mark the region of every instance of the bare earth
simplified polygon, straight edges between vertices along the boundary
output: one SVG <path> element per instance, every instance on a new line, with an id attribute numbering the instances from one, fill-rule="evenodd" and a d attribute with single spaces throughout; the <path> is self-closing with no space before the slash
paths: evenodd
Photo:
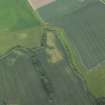
<path id="1" fill-rule="evenodd" d="M 49 4 L 57 0 L 28 0 L 31 5 L 33 9 L 37 9 Z"/>

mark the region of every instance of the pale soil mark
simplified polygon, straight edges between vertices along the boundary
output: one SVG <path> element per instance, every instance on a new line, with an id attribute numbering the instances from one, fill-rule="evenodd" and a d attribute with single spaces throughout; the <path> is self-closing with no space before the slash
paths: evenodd
<path id="1" fill-rule="evenodd" d="M 32 8 L 36 10 L 37 9 L 47 5 L 51 3 L 57 1 L 55 0 L 28 0 L 28 1 L 32 7 Z"/>
<path id="2" fill-rule="evenodd" d="M 47 34 L 47 45 L 48 45 L 48 47 L 50 47 L 50 48 L 47 48 L 47 52 L 49 56 L 49 62 L 51 62 L 51 63 L 56 63 L 60 61 L 63 59 L 63 55 L 62 53 L 57 46 L 55 41 L 56 39 L 52 32 L 48 32 L 48 34 Z M 51 48 L 51 49 L 50 49 Z"/>

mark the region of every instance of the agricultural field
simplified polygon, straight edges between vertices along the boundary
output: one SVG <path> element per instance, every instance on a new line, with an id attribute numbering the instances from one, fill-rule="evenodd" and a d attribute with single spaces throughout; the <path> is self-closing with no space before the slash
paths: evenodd
<path id="1" fill-rule="evenodd" d="M 100 105 L 103 101 L 98 100 L 103 96 L 105 96 L 104 85 L 103 86 L 104 80 L 104 66 L 96 67 L 97 63 L 103 61 L 104 55 L 102 52 L 101 56 L 97 56 L 98 52 L 95 53 L 91 52 L 90 47 L 95 51 L 99 51 L 102 50 L 104 53 L 104 35 L 100 33 L 102 32 L 104 33 L 104 22 L 101 22 L 104 17 L 104 9 L 105 11 L 104 5 L 99 2 L 93 2 L 97 0 L 75 0 L 77 1 L 71 0 L 57 0 L 54 2 L 49 2 L 49 6 L 47 0 L 45 0 L 47 4 L 44 7 L 44 2 L 38 2 L 37 6 L 31 7 L 32 4 L 29 4 L 29 1 L 23 0 L 17 0 L 19 1 L 14 0 L 8 1 L 4 0 L 0 0 L 0 95 L 0 103 L 4 105 Z M 44 21 L 48 20 L 51 24 L 53 21 L 56 26 L 50 25 Z M 96 48 L 94 48 L 94 44 L 91 44 L 93 41 L 98 42 Z M 87 52 L 94 57 L 91 62 L 90 56 L 87 56 Z M 97 28 L 100 35 L 100 37 L 94 32 L 97 31 Z M 75 34 L 79 40 L 75 42 Z M 100 86 L 97 86 L 96 81 L 100 82 Z M 102 78 L 96 78 L 98 74 L 98 76 L 102 75 Z M 95 57 L 96 55 L 99 61 L 93 61 L 96 60 Z M 83 53 L 85 47 L 86 45 L 87 50 Z M 79 12 L 79 11 L 83 6 L 83 10 Z M 91 35 L 91 39 L 89 41 L 89 35 Z M 103 47 L 100 49 L 99 43 Z M 85 45 L 81 47 L 82 42 Z M 87 34 L 84 38 L 83 34 Z M 83 66 L 81 62 L 85 62 Z M 34 8 L 39 8 L 38 11 Z M 97 25 L 97 27 L 92 27 L 95 25 Z M 82 36 L 84 39 L 80 40 Z M 98 14 L 94 15 L 97 11 Z M 93 16 L 92 21 L 90 18 Z M 90 20 L 89 24 L 86 23 Z M 55 27 L 59 26 L 63 28 Z M 75 25 L 75 31 L 73 29 Z M 89 46 L 89 42 L 91 45 L 93 46 Z M 97 91 L 101 88 L 102 90 Z M 97 5 L 99 7 L 96 9 Z M 40 7 L 44 10 L 42 11 Z M 90 17 L 89 19 L 88 13 Z M 85 28 L 85 24 L 87 24 Z M 86 57 L 84 60 L 84 56 Z M 79 27 L 78 22 L 80 25 Z M 51 8 L 48 7 L 51 6 Z M 102 80 L 102 82 L 99 81 Z"/>
<path id="2" fill-rule="evenodd" d="M 92 68 L 89 70 L 82 65 L 80 60 L 75 49 L 72 45 L 71 43 L 69 46 L 68 41 L 70 44 L 69 40 L 64 36 L 66 35 L 61 28 L 60 30 L 58 29 L 61 34 L 60 36 L 59 34 L 59 38 L 62 43 L 64 47 L 66 52 L 66 56 L 68 59 L 69 64 L 70 64 L 74 71 L 76 71 L 76 73 L 80 74 L 80 75 L 85 81 L 85 82 L 87 85 L 89 92 L 91 92 L 92 95 L 98 98 L 100 97 L 104 97 L 105 95 L 105 84 L 104 86 L 105 80 L 105 62 L 104 62 L 100 64 L 99 64 L 93 68 Z"/>
<path id="3" fill-rule="evenodd" d="M 104 13 L 105 9 L 105 5 L 100 2 L 94 2 L 90 4 L 89 4 L 85 7 L 84 8 L 77 11 L 69 15 L 69 14 L 56 21 L 56 25 L 58 22 L 58 25 L 64 28 L 67 34 L 67 38 L 71 39 L 70 40 L 76 48 L 85 66 L 89 69 L 96 66 L 99 63 L 103 62 L 105 59 L 105 53 L 104 55 L 105 47 L 104 48 L 105 40 L 104 32 L 105 33 L 104 29 L 105 25 L 103 21 L 104 21 L 105 15 Z"/>
<path id="4" fill-rule="evenodd" d="M 0 0 L 0 32 L 8 31 L 14 29 L 12 30 L 16 29 L 20 29 L 33 27 L 38 25 L 41 24 L 41 20 L 42 21 L 37 12 L 33 11 L 31 6 L 29 4 L 27 0 L 8 0 L 10 1 L 4 0 Z"/>
<path id="5" fill-rule="evenodd" d="M 104 38 L 105 40 L 104 33 L 105 33 L 104 29 L 105 25 L 104 23 L 105 13 L 104 14 L 105 9 L 104 0 L 96 0 L 98 1 L 93 0 L 92 2 L 89 2 L 85 5 L 83 6 L 82 4 L 81 8 L 78 8 L 78 10 L 71 12 L 70 12 L 68 8 L 68 14 L 67 12 L 64 16 L 63 11 L 61 14 L 63 14 L 62 16 L 59 15 L 60 11 L 58 14 L 59 16 L 58 18 L 56 17 L 57 15 L 54 17 L 50 15 L 47 15 L 47 13 L 55 13 L 56 15 L 56 12 L 52 12 L 50 11 L 55 11 L 55 7 L 54 3 L 47 6 L 39 9 L 39 12 L 44 19 L 52 24 L 54 24 L 57 26 L 64 28 L 66 34 L 61 35 L 64 36 L 60 38 L 62 41 L 62 43 L 67 42 L 66 44 L 68 45 L 70 52 L 68 57 L 76 69 L 84 78 L 89 89 L 94 96 L 99 97 L 105 97 L 105 74 L 105 56 L 104 52 L 105 50 L 105 46 L 104 48 L 105 43 Z M 61 6 L 60 1 L 58 4 Z M 56 3 L 57 7 L 59 6 Z M 67 49 L 66 52 L 69 52 Z M 63 4 L 62 7 L 64 6 Z M 52 17 L 47 17 L 50 16 Z M 62 29 L 61 32 L 62 34 Z"/>
<path id="6" fill-rule="evenodd" d="M 42 47 L 35 48 L 35 49 L 20 47 L 16 47 L 12 49 L 8 52 L 7 51 L 6 56 L 0 58 L 0 86 L 0 92 L 1 94 L 0 99 L 2 104 L 14 104 L 18 105 L 20 104 L 25 105 L 29 105 L 31 102 L 31 105 L 36 105 L 34 104 L 41 105 L 49 105 L 51 104 L 56 105 L 56 104 L 60 105 L 69 104 L 76 105 L 76 104 L 80 105 L 82 104 L 87 105 L 91 105 L 95 104 L 94 99 L 88 92 L 88 90 L 85 86 L 85 84 L 81 77 L 77 74 L 69 64 L 67 59 L 65 56 L 65 50 L 61 50 L 64 49 L 62 44 L 60 40 L 59 40 L 57 36 L 59 35 L 58 33 L 54 31 L 54 32 L 49 29 L 43 33 L 45 40 L 42 40 Z"/>
<path id="7" fill-rule="evenodd" d="M 89 104 L 90 105 L 94 103 L 94 98 L 91 97 L 91 95 L 89 95 L 87 89 L 86 90 L 85 85 L 83 81 L 81 81 L 81 79 L 68 64 L 67 60 L 65 58 L 61 59 L 59 59 L 59 61 L 55 59 L 52 59 L 52 57 L 54 57 L 51 53 L 52 52 L 53 52 L 54 55 L 55 47 L 52 51 L 52 48 L 50 52 L 50 57 L 48 52 L 48 57 L 49 57 L 47 61 L 46 60 L 45 58 L 46 52 L 44 56 L 43 55 L 44 53 L 42 51 L 38 52 L 37 58 L 38 57 L 40 62 L 42 63 L 42 67 L 43 67 L 46 73 L 52 84 L 52 88 L 49 88 L 53 91 L 49 90 L 52 91 L 50 92 L 49 93 L 46 91 L 48 95 L 51 97 L 52 97 L 52 102 L 57 103 L 60 105 L 64 105 L 64 103 L 67 104 L 71 103 L 73 105 L 77 104 L 80 105 L 83 103 L 87 105 Z M 76 91 L 76 95 L 74 95 L 75 93 Z M 57 57 L 57 54 L 55 56 Z M 62 58 L 60 57 L 58 57 L 58 58 Z M 51 92 L 53 93 L 51 95 Z M 50 63 L 45 63 L 48 62 Z M 46 50 L 48 51 L 48 49 Z M 52 90 L 54 89 L 56 90 Z M 76 100 L 78 101 L 75 101 Z"/>
<path id="8" fill-rule="evenodd" d="M 12 48 L 17 46 L 21 46 L 29 48 L 39 47 L 40 45 L 40 40 L 41 42 L 43 28 L 41 26 L 37 26 L 39 27 L 25 29 L 12 32 L 1 32 L 0 35 L 0 55 L 4 54 L 6 52 Z"/>
<path id="9" fill-rule="evenodd" d="M 61 19 L 63 19 L 63 21 L 60 21 L 59 26 L 66 27 L 64 28 L 66 31 L 68 33 L 63 36 L 67 35 L 66 36 L 66 40 L 65 41 L 69 43 L 66 43 L 70 48 L 71 56 L 68 57 L 70 60 L 72 55 L 72 61 L 74 66 L 84 78 L 86 81 L 88 87 L 92 94 L 97 97 L 104 97 L 105 95 L 105 84 L 104 86 L 105 80 L 105 73 L 104 48 L 104 43 L 105 45 L 104 38 L 104 22 L 101 20 L 104 20 L 104 14 L 105 6 L 100 2 L 96 2 L 94 5 L 94 3 L 90 6 L 86 7 L 84 10 L 78 11 L 77 11 L 71 15 L 64 16 L 66 17 Z M 75 27 L 78 31 L 76 33 L 75 29 Z M 83 52 L 87 54 L 83 55 Z M 64 36 L 61 40 L 65 38 Z M 84 56 L 84 61 L 82 57 Z M 88 19 L 87 16 L 87 15 L 89 15 Z M 74 50 L 75 48 L 76 50 L 76 51 Z M 57 20 L 56 23 L 58 22 Z M 83 63 L 85 64 L 80 64 Z M 96 8 L 97 6 L 97 10 Z M 91 9 L 91 13 L 90 11 Z M 74 22 L 73 20 L 74 18 Z M 90 45 L 91 43 L 91 47 Z M 81 49 L 81 53 L 80 51 Z M 86 62 L 87 60 L 87 64 Z M 70 21 L 71 20 L 73 21 Z M 69 26 L 66 26 L 67 25 Z"/>
<path id="10" fill-rule="evenodd" d="M 42 31 L 43 29 L 41 23 L 42 25 L 42 20 L 36 11 L 34 11 L 28 2 L 29 1 L 23 0 L 14 0 L 8 1 L 4 0 L 0 0 L 0 56 L 7 51 L 12 48 L 17 46 L 21 46 L 29 48 L 37 47 L 40 46 L 40 43 Z"/>
<path id="11" fill-rule="evenodd" d="M 101 65 L 93 69 L 89 72 L 88 71 L 86 75 L 85 76 L 86 81 L 87 80 L 88 87 L 92 94 L 94 94 L 94 96 L 99 97 L 99 96 L 104 97 L 105 95 L 105 64 Z"/>
<path id="12" fill-rule="evenodd" d="M 36 73 L 32 64 L 32 61 L 27 51 L 22 48 L 23 49 L 17 48 L 15 49 L 14 49 L 5 57 L 0 60 L 0 93 L 1 94 L 0 97 L 1 103 L 4 104 L 4 103 L 10 105 L 27 105 L 31 104 L 32 105 L 36 104 L 41 105 L 42 103 L 46 105 L 47 103 L 47 98 L 45 94 L 41 85 L 39 75 L 38 77 L 37 71 Z M 40 94 L 41 92 L 41 96 Z"/>
<path id="13" fill-rule="evenodd" d="M 64 16 L 68 14 L 74 13 L 73 12 L 78 10 L 78 9 L 83 7 L 87 5 L 88 3 L 93 2 L 98 0 L 57 0 L 54 2 L 50 3 L 50 4 L 38 9 L 38 11 L 40 15 L 45 21 L 50 23 L 56 25 L 56 20 L 58 20 Z"/>

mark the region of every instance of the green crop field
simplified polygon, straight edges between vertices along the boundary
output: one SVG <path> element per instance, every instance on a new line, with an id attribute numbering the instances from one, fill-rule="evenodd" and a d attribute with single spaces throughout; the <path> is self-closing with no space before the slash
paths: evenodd
<path id="1" fill-rule="evenodd" d="M 0 0 L 0 54 L 2 54 L 9 50 L 10 49 L 16 46 L 21 46 L 29 48 L 30 46 L 30 48 L 34 47 L 38 47 L 40 43 L 42 31 L 43 30 L 41 24 L 42 24 L 42 20 L 38 14 L 37 11 L 33 11 L 27 0 L 12 0 L 8 1 L 4 0 Z"/>
<path id="2" fill-rule="evenodd" d="M 46 21 L 52 24 L 55 24 L 56 26 L 56 20 L 58 20 L 64 16 L 68 14 L 74 13 L 73 12 L 78 10 L 78 9 L 83 7 L 87 5 L 88 3 L 93 2 L 98 0 L 56 0 L 56 2 L 54 2 L 44 7 L 38 9 L 38 11 L 41 17 Z"/>
<path id="3" fill-rule="evenodd" d="M 85 7 L 84 8 L 83 10 L 79 10 L 71 15 L 65 15 L 61 20 L 57 21 L 60 26 L 64 28 L 67 33 L 68 36 L 67 37 L 72 41 L 74 45 L 77 49 L 77 50 L 80 55 L 80 56 L 87 68 L 90 68 L 95 66 L 99 63 L 104 61 L 102 60 L 105 60 L 105 53 L 104 55 L 105 47 L 104 48 L 105 41 L 105 37 L 104 32 L 105 34 L 104 28 L 105 26 L 104 21 L 105 15 L 104 13 L 105 9 L 105 5 L 99 2 L 95 2 L 95 3 L 90 4 Z"/>
<path id="4" fill-rule="evenodd" d="M 0 104 L 3 105 L 99 105 L 104 101 L 100 101 L 101 97 L 105 97 L 105 88 L 104 81 L 105 69 L 104 62 L 105 56 L 104 52 L 105 50 L 104 46 L 105 42 L 104 32 L 104 21 L 105 15 L 104 11 L 105 9 L 105 5 L 100 2 L 95 2 L 98 0 L 75 0 L 58 0 L 47 6 L 42 8 L 37 11 L 34 11 L 29 4 L 27 0 L 10 0 L 8 1 L 4 0 L 0 0 Z M 49 22 L 57 26 L 50 25 L 44 21 Z M 63 28 L 55 27 L 59 26 Z M 98 66 L 98 62 L 100 65 Z"/>
<path id="5" fill-rule="evenodd" d="M 11 1 L 4 0 L 0 0 L 0 32 L 3 31 L 3 32 L 6 31 L 14 29 L 19 29 L 31 27 L 36 26 L 40 24 L 41 20 L 38 14 L 38 13 L 33 11 L 30 5 L 29 5 L 27 0 L 9 0 Z"/>
<path id="6" fill-rule="evenodd" d="M 0 54 L 4 54 L 6 52 L 10 49 L 16 46 L 21 46 L 29 48 L 39 47 L 40 45 L 41 37 L 43 28 L 41 26 L 37 26 L 39 27 L 25 29 L 23 30 L 12 32 L 1 32 L 0 35 Z"/>
<path id="7" fill-rule="evenodd" d="M 105 33 L 104 29 L 105 25 L 104 21 L 105 15 L 104 10 L 105 12 L 105 7 L 104 0 L 94 0 L 88 1 L 90 0 L 85 0 L 84 3 L 79 3 L 78 1 L 72 0 L 66 1 L 68 0 L 62 1 L 64 0 L 57 0 L 56 2 L 49 5 L 45 7 L 39 9 L 39 12 L 42 17 L 47 21 L 52 24 L 54 24 L 57 26 L 64 28 L 64 29 L 66 33 L 65 35 L 62 30 L 59 30 L 61 33 L 60 39 L 64 44 L 66 51 L 68 54 L 69 61 L 75 69 L 76 71 L 80 73 L 85 80 L 89 90 L 94 96 L 99 97 L 105 97 L 105 68 L 104 64 L 105 56 L 104 51 L 105 53 L 105 46 L 104 48 L 105 42 L 105 37 L 104 33 Z"/>
<path id="8" fill-rule="evenodd" d="M 105 66 L 104 64 L 105 62 L 98 64 L 96 67 L 92 68 L 89 70 L 88 69 L 84 67 L 85 66 L 81 64 L 80 58 L 79 58 L 77 53 L 74 47 L 73 45 L 72 47 L 72 42 L 70 45 L 70 40 L 65 37 L 65 35 L 66 35 L 62 29 L 58 29 L 61 34 L 60 36 L 59 34 L 59 38 L 62 43 L 64 46 L 67 56 L 68 60 L 69 58 L 69 63 L 74 70 L 75 71 L 78 73 L 79 71 L 79 73 L 82 77 L 83 78 L 84 78 L 86 85 L 87 83 L 88 89 L 92 94 L 93 96 L 98 97 L 104 97 L 105 95 L 105 84 L 104 86 L 105 80 Z"/>
<path id="9" fill-rule="evenodd" d="M 83 104 L 88 105 L 92 105 L 96 102 L 94 102 L 94 98 L 88 93 L 88 89 L 85 86 L 85 84 L 81 77 L 77 74 L 69 64 L 67 59 L 65 55 L 65 51 L 61 42 L 58 38 L 59 32 L 55 31 L 51 31 L 54 29 L 50 28 L 52 29 L 47 29 L 43 34 L 46 40 L 40 40 L 43 41 L 42 46 L 35 49 L 31 49 L 29 48 L 27 49 L 23 47 L 17 47 L 13 49 L 6 53 L 6 56 L 0 58 L 0 93 L 0 97 L 1 103 L 21 105 L 29 105 L 29 104 L 33 105 L 37 104 L 38 105 L 48 105 L 52 104 L 54 105 L 58 104 L 59 105 L 70 104 L 74 105 L 78 104 L 79 105 Z"/>
<path id="10" fill-rule="evenodd" d="M 99 97 L 99 96 L 104 97 L 105 95 L 105 65 L 103 64 L 99 64 L 101 65 L 94 67 L 96 68 L 91 69 L 90 72 L 86 72 L 88 73 L 84 76 L 87 81 L 88 86 L 89 90 L 93 93 L 91 94 L 95 94 L 93 95 Z"/>
<path id="11" fill-rule="evenodd" d="M 47 82 L 49 86 L 45 88 L 47 94 L 50 98 L 51 101 L 52 99 L 52 103 L 55 104 L 57 103 L 61 105 L 68 104 L 70 103 L 75 105 L 76 104 L 81 105 L 82 103 L 88 105 L 95 104 L 94 101 L 94 96 L 93 98 L 89 92 L 88 94 L 88 90 L 86 87 L 85 83 L 78 73 L 76 72 L 75 71 L 71 64 L 69 64 L 65 49 L 63 44 L 59 36 L 61 36 L 61 32 L 58 28 L 54 27 L 49 27 L 45 32 L 47 33 L 43 35 L 45 35 L 48 36 L 44 39 L 47 39 L 45 43 L 42 45 L 45 45 L 45 47 L 43 46 L 44 47 L 43 50 L 41 49 L 40 48 L 38 52 L 36 52 L 36 60 L 38 61 L 33 61 L 37 63 L 35 64 L 40 66 L 39 67 L 38 71 L 40 75 L 45 75 L 45 76 L 49 81 Z M 33 59 L 34 60 L 35 60 L 34 56 Z M 76 93 L 76 95 L 72 95 Z M 49 83 L 50 81 L 50 85 Z M 50 90 L 49 88 L 50 86 Z M 41 68 L 43 69 L 40 69 Z M 76 100 L 78 101 L 75 101 Z"/>

